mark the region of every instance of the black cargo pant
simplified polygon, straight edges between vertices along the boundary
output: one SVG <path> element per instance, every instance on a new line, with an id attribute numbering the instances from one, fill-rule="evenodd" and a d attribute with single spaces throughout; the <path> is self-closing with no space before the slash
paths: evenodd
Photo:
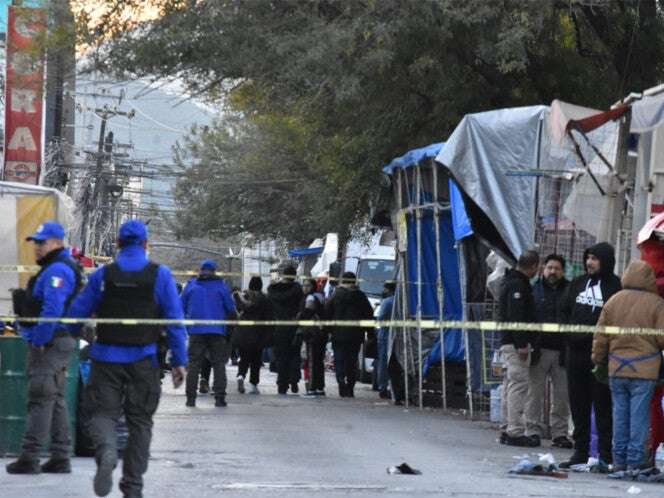
<path id="1" fill-rule="evenodd" d="M 208 355 L 211 363 L 214 374 L 214 383 L 213 390 L 216 397 L 225 397 L 227 384 L 226 371 L 226 364 L 228 361 L 230 353 L 230 345 L 227 337 L 219 334 L 192 334 L 189 338 L 188 354 L 189 358 L 189 368 L 186 379 L 186 395 L 188 399 L 196 398 L 199 376 L 204 358 Z"/>
<path id="2" fill-rule="evenodd" d="M 591 352 L 589 348 L 577 349 L 568 349 L 566 354 L 568 389 L 571 413 L 574 425 L 573 437 L 576 451 L 585 454 L 589 453 L 591 434 L 591 411 L 594 407 L 600 457 L 607 463 L 612 463 L 612 408 L 611 395 L 609 386 L 598 382 L 592 373 Z"/>
<path id="3" fill-rule="evenodd" d="M 325 389 L 325 370 L 324 365 L 326 345 L 326 339 L 314 338 L 307 342 L 307 356 L 309 372 L 309 390 L 321 391 Z"/>
<path id="4" fill-rule="evenodd" d="M 53 458 L 58 459 L 68 458 L 71 444 L 65 395 L 66 383 L 66 370 L 72 354 L 76 347 L 76 341 L 68 335 L 62 335 L 40 349 L 29 344 L 27 353 L 28 399 L 26 425 L 20 458 L 24 460 L 38 460 L 42 449 L 51 441 L 50 451 Z"/>
<path id="5" fill-rule="evenodd" d="M 240 358 L 238 366 L 238 376 L 245 377 L 248 371 L 250 372 L 250 383 L 254 385 L 258 385 L 260 380 L 260 369 L 262 365 L 262 349 L 257 349 L 255 348 L 251 349 L 239 348 L 239 352 Z"/>
<path id="6" fill-rule="evenodd" d="M 116 425 L 120 416 L 124 412 L 129 434 L 123 458 L 123 470 L 119 488 L 126 494 L 131 493 L 140 494 L 143 486 L 143 474 L 147 471 L 153 423 L 152 419 L 158 405 L 161 391 L 160 372 L 156 359 L 149 357 L 137 362 L 124 364 L 93 361 L 88 384 L 86 388 L 86 402 L 91 413 L 90 426 L 90 433 L 95 446 L 97 458 L 106 450 L 117 453 Z"/>
<path id="7" fill-rule="evenodd" d="M 341 386 L 347 386 L 351 388 L 355 385 L 358 365 L 358 356 L 361 344 L 348 342 L 333 343 L 335 367 L 335 372 L 338 384 Z"/>

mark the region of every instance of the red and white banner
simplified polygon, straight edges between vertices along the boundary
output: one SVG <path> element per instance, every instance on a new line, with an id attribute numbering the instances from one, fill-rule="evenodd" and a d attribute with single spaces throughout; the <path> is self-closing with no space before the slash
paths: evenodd
<path id="1" fill-rule="evenodd" d="M 46 24 L 46 12 L 42 9 L 8 6 L 6 82 L 5 101 L 5 147 L 3 179 L 8 181 L 37 184 L 40 172 L 44 70 L 43 47 Z"/>

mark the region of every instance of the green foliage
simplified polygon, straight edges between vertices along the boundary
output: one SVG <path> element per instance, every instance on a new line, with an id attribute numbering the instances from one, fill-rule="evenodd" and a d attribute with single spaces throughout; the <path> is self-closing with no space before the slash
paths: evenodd
<path id="1" fill-rule="evenodd" d="M 664 47 L 664 5 L 656 0 L 614 1 L 593 8 L 577 1 L 395 0 L 317 0 L 197 1 L 171 0 L 161 3 L 161 16 L 131 32 L 116 10 L 87 32 L 105 41 L 98 46 L 96 65 L 109 71 L 161 78 L 181 77 L 192 94 L 223 103 L 226 114 L 211 130 L 193 132 L 179 154 L 196 165 L 177 187 L 182 233 L 218 232 L 225 235 L 240 231 L 302 240 L 330 231 L 345 232 L 379 201 L 381 165 L 410 148 L 445 139 L 466 113 L 502 107 L 547 103 L 555 98 L 604 109 L 630 91 L 644 89 L 662 80 Z M 133 8 L 141 2 L 107 0 L 108 7 Z M 280 180 L 276 183 L 260 183 L 256 180 Z"/>

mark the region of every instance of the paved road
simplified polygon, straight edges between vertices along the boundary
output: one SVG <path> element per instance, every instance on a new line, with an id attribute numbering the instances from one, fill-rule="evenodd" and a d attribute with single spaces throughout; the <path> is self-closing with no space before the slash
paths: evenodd
<path id="1" fill-rule="evenodd" d="M 276 395 L 273 376 L 268 375 L 261 396 L 230 394 L 228 408 L 215 409 L 211 397 L 199 398 L 199 407 L 190 410 L 184 406 L 184 394 L 167 388 L 156 418 L 150 468 L 146 476 L 145 498 L 266 497 L 411 496 L 500 497 L 627 497 L 631 483 L 611 481 L 602 476 L 573 474 L 567 479 L 510 477 L 505 471 L 514 463 L 514 457 L 525 452 L 496 444 L 496 433 L 484 424 L 430 410 L 405 410 L 380 401 L 365 385 L 353 401 L 332 396 L 322 399 Z M 10 476 L 0 471 L 0 498 L 90 498 L 94 465 L 91 459 L 74 459 L 74 474 L 67 476 Z M 387 475 L 386 468 L 405 461 L 423 472 L 420 476 Z M 640 490 L 639 497 L 664 497 L 664 485 L 635 484 Z M 553 451 L 559 462 L 567 452 Z M 115 488 L 110 497 L 117 498 L 122 495 Z M 0 460 L 3 467 L 8 460 Z"/>

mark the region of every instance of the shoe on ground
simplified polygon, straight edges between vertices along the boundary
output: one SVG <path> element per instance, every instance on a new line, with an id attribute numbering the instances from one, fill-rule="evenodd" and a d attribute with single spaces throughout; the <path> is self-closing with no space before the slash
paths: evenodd
<path id="1" fill-rule="evenodd" d="M 206 379 L 201 379 L 199 389 L 199 393 L 202 394 L 208 394 L 210 391 L 209 383 Z"/>
<path id="2" fill-rule="evenodd" d="M 339 384 L 338 388 L 339 390 L 339 396 L 343 398 L 346 397 L 347 397 L 347 389 L 345 385 L 343 384 Z"/>
<path id="3" fill-rule="evenodd" d="M 215 400 L 215 407 L 225 407 L 227 406 L 227 402 L 226 402 L 224 397 L 217 397 Z"/>
<path id="4" fill-rule="evenodd" d="M 299 392 L 299 388 L 297 383 L 292 383 L 290 387 L 292 393 L 296 394 Z"/>
<path id="5" fill-rule="evenodd" d="M 398 399 L 394 401 L 394 405 L 397 406 L 404 406 L 404 401 L 402 400 L 398 400 Z"/>
<path id="6" fill-rule="evenodd" d="M 588 461 L 588 454 L 577 451 L 575 451 L 569 460 L 560 463 L 559 466 L 562 469 L 569 469 L 572 465 L 586 464 Z"/>
<path id="7" fill-rule="evenodd" d="M 539 435 L 530 435 L 532 436 L 527 436 L 531 441 L 531 447 L 540 447 L 541 445 L 541 439 Z"/>
<path id="8" fill-rule="evenodd" d="M 245 377 L 239 376 L 237 378 L 237 387 L 238 391 L 240 394 L 244 394 L 245 393 L 244 378 Z"/>
<path id="9" fill-rule="evenodd" d="M 112 474 L 117 462 L 117 453 L 113 450 L 106 448 L 100 450 L 96 459 L 97 461 L 97 470 L 94 477 L 93 486 L 95 494 L 101 497 L 106 496 L 112 491 Z"/>
<path id="10" fill-rule="evenodd" d="M 258 385 L 253 384 L 252 383 L 249 392 L 249 394 L 257 395 L 261 393 L 260 392 L 257 386 Z"/>
<path id="11" fill-rule="evenodd" d="M 507 444 L 507 439 L 508 437 L 506 432 L 502 431 L 500 434 L 499 441 L 499 443 L 504 445 Z"/>
<path id="12" fill-rule="evenodd" d="M 27 460 L 19 458 L 19 459 L 6 465 L 6 469 L 7 473 L 12 474 L 41 474 L 41 468 L 38 460 Z"/>
<path id="13" fill-rule="evenodd" d="M 195 398 L 192 398 L 188 397 L 186 401 L 186 406 L 189 407 L 194 407 L 196 406 L 196 402 Z"/>
<path id="14" fill-rule="evenodd" d="M 323 390 L 318 390 L 314 391 L 316 396 L 320 396 L 325 397 L 326 395 L 325 391 Z"/>
<path id="15" fill-rule="evenodd" d="M 71 473 L 71 461 L 67 458 L 58 458 L 60 459 L 51 458 L 45 463 L 41 467 L 41 472 L 45 473 L 66 474 Z"/>
<path id="16" fill-rule="evenodd" d="M 388 390 L 382 390 L 380 391 L 379 392 L 379 398 L 382 399 L 390 399 L 390 394 Z"/>
<path id="17" fill-rule="evenodd" d="M 506 435 L 505 444 L 509 446 L 522 447 L 532 447 L 532 441 L 530 437 L 524 435 L 520 436 L 512 436 Z"/>
<path id="18" fill-rule="evenodd" d="M 552 447 L 567 449 L 572 449 L 573 447 L 573 442 L 565 436 L 561 436 L 554 438 L 552 441 Z"/>
<path id="19" fill-rule="evenodd" d="M 278 394 L 282 395 L 286 395 L 288 390 L 288 386 L 286 386 L 278 385 Z"/>
<path id="20" fill-rule="evenodd" d="M 307 390 L 305 394 L 305 396 L 310 397 L 316 396 L 317 394 L 318 393 L 314 390 Z"/>

